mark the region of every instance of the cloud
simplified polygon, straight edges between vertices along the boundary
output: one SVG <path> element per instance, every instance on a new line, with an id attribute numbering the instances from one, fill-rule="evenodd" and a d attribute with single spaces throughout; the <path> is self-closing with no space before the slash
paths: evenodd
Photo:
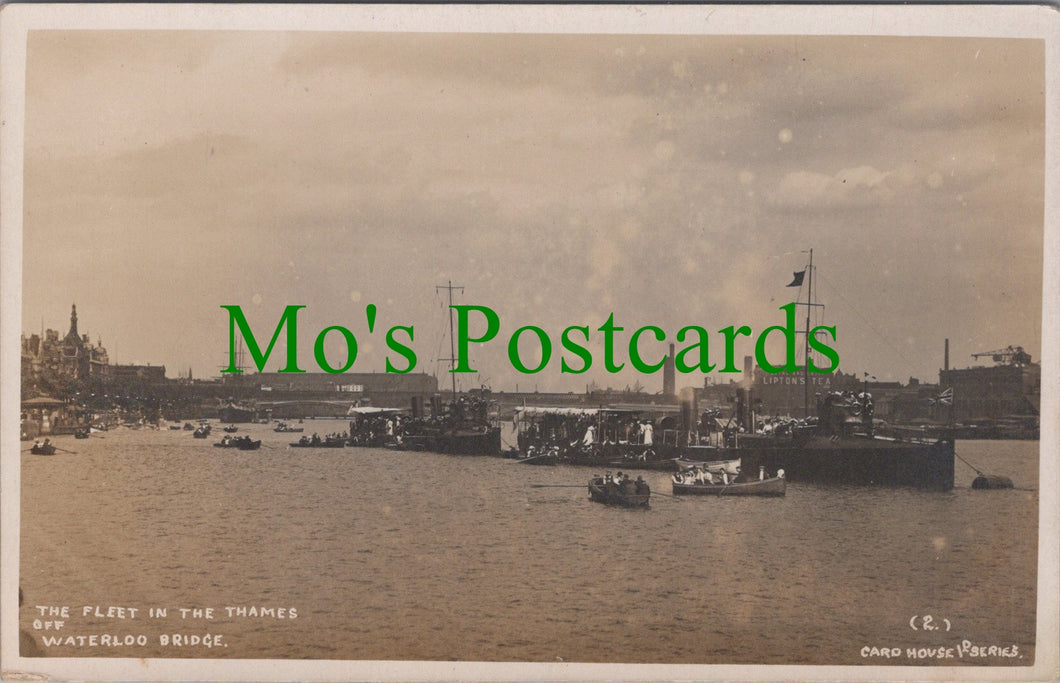
<path id="1" fill-rule="evenodd" d="M 892 201 L 897 194 L 889 182 L 890 173 L 880 171 L 870 166 L 860 166 L 841 170 L 832 176 L 809 171 L 798 171 L 789 173 L 782 178 L 773 197 L 773 204 L 781 208 L 814 209 L 857 207 L 861 208 Z"/>
<path id="2" fill-rule="evenodd" d="M 1041 212 L 1044 190 L 1043 52 L 1024 42 L 851 37 L 577 36 L 430 34 L 85 32 L 34 38 L 29 54 L 25 176 L 26 262 L 23 310 L 26 319 L 64 319 L 73 291 L 97 328 L 139 357 L 209 375 L 225 342 L 213 300 L 250 301 L 258 294 L 271 316 L 291 301 L 309 304 L 307 327 L 364 318 L 359 308 L 372 301 L 395 323 L 415 325 L 423 359 L 441 357 L 425 320 L 447 329 L 434 286 L 451 280 L 468 288 L 465 302 L 489 305 L 501 314 L 505 331 L 530 322 L 554 331 L 574 323 L 598 327 L 612 311 L 622 325 L 774 325 L 791 271 L 803 266 L 797 250 L 811 246 L 836 291 L 857 304 L 833 319 L 843 330 L 843 362 L 930 376 L 934 360 L 909 368 L 909 358 L 879 359 L 878 343 L 859 340 L 857 313 L 887 314 L 912 292 L 946 290 L 923 311 L 894 314 L 895 337 L 965 336 L 981 349 L 1009 341 L 978 340 L 983 318 L 1007 320 L 1019 341 L 1036 338 L 1040 300 Z M 179 316 L 190 341 L 175 346 L 165 326 L 129 327 L 130 312 L 150 311 L 178 290 L 195 310 Z M 518 383 L 500 342 L 477 352 L 497 388 Z M 1007 300 L 1001 313 L 966 294 L 991 291 L 1002 274 Z M 615 380 L 605 375 L 567 378 L 545 373 L 541 388 Z M 863 272 L 879 266 L 894 274 L 861 286 Z"/>

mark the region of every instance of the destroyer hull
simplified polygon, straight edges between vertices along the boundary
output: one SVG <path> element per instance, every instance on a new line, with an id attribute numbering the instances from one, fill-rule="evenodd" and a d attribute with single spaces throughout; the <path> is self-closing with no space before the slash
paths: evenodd
<path id="1" fill-rule="evenodd" d="M 455 455 L 475 455 L 496 456 L 501 454 L 500 428 L 491 428 L 485 431 L 458 431 L 430 433 L 415 435 L 407 435 L 403 438 L 401 448 L 405 450 L 427 451 Z"/>
<path id="2" fill-rule="evenodd" d="M 753 473 L 764 467 L 766 471 L 773 472 L 783 468 L 787 480 L 804 483 L 907 487 L 948 492 L 954 486 L 954 443 L 946 440 L 930 443 L 915 443 L 882 439 L 843 439 L 835 441 L 826 438 L 816 437 L 797 445 L 775 446 L 764 444 L 741 445 L 737 450 L 744 471 Z"/>

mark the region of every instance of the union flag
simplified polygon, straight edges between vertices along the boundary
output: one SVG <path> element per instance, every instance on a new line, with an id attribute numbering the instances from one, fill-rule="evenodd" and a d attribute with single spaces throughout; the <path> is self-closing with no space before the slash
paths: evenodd
<path id="1" fill-rule="evenodd" d="M 953 392 L 952 388 L 948 388 L 936 397 L 929 400 L 932 405 L 937 403 L 944 405 L 951 405 L 952 403 Z"/>

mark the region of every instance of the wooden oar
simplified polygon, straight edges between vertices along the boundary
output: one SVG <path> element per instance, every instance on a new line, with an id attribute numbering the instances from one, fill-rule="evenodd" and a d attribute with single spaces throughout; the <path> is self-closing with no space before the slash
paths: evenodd
<path id="1" fill-rule="evenodd" d="M 528 458 L 517 459 L 511 462 L 517 463 L 521 463 L 526 462 L 532 460 L 544 458 L 550 455 L 546 453 L 528 457 Z"/>
<path id="2" fill-rule="evenodd" d="M 72 451 L 52 445 L 51 446 L 57 450 L 72 454 L 79 454 L 75 451 Z M 23 452 L 27 452 L 32 451 L 33 447 L 31 447 L 22 451 Z"/>

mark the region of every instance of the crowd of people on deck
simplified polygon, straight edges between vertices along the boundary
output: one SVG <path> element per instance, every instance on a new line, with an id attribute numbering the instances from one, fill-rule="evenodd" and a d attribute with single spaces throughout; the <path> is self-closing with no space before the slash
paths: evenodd
<path id="1" fill-rule="evenodd" d="M 379 414 L 356 415 L 349 424 L 349 444 L 356 446 L 380 446 L 389 445 L 400 446 L 408 439 L 456 429 L 486 432 L 491 426 L 488 419 L 488 401 L 475 396 L 461 396 L 457 401 L 443 406 L 440 402 L 432 404 L 431 416 L 409 415 L 397 412 L 386 412 Z"/>
<path id="2" fill-rule="evenodd" d="M 614 456 L 643 461 L 654 457 L 655 427 L 653 421 L 623 414 L 610 415 L 545 415 L 527 421 L 520 426 L 518 439 L 519 451 L 525 454 L 532 450 L 538 453 L 555 450 L 560 456 L 571 460 L 602 455 Z"/>
<path id="3" fill-rule="evenodd" d="M 352 411 L 348 431 L 327 434 L 322 437 L 317 434 L 299 437 L 298 446 L 326 446 L 341 442 L 345 445 L 364 447 L 400 447 L 413 437 L 436 434 L 453 429 L 487 431 L 490 427 L 487 417 L 488 403 L 479 397 L 461 397 L 458 401 L 444 406 L 439 403 L 432 406 L 431 416 L 410 415 L 399 410 L 382 410 L 378 412 L 360 413 Z"/>
<path id="4" fill-rule="evenodd" d="M 319 434 L 314 433 L 310 436 L 302 436 L 297 443 L 301 446 L 320 446 L 341 444 L 344 445 L 348 442 L 349 436 L 346 431 L 341 433 L 331 433 L 327 434 L 322 438 Z"/>
<path id="5" fill-rule="evenodd" d="M 594 456 L 620 457 L 631 460 L 652 460 L 660 448 L 665 451 L 668 447 L 702 446 L 737 446 L 737 435 L 744 430 L 731 420 L 725 426 L 719 423 L 720 409 L 712 408 L 701 412 L 698 418 L 693 418 L 691 428 L 681 427 L 679 418 L 669 417 L 653 420 L 623 411 L 604 411 L 575 415 L 560 413 L 533 414 L 523 419 L 519 427 L 519 450 L 526 454 L 532 446 L 538 452 L 552 448 L 558 448 L 562 457 L 572 460 Z"/>
<path id="6" fill-rule="evenodd" d="M 650 447 L 654 441 L 654 425 L 652 421 L 634 418 L 626 418 L 610 421 L 601 422 L 597 434 L 598 424 L 591 422 L 585 427 L 582 440 L 582 446 L 591 446 L 597 442 L 606 443 L 641 444 Z"/>
<path id="7" fill-rule="evenodd" d="M 818 410 L 820 431 L 835 437 L 857 430 L 864 430 L 871 437 L 874 432 L 874 405 L 872 395 L 865 391 L 856 393 L 850 390 L 841 392 L 832 392 L 824 396 L 820 403 Z"/>

